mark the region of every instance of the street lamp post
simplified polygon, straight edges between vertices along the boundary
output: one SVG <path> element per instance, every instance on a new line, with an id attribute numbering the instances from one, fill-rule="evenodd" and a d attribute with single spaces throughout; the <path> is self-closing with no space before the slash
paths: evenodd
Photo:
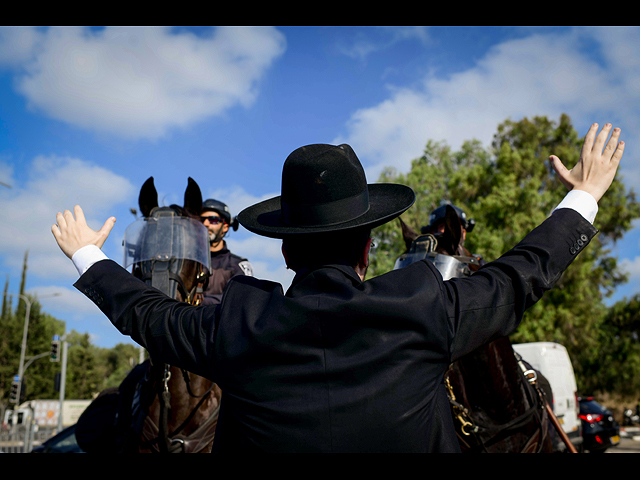
<path id="1" fill-rule="evenodd" d="M 25 322 L 24 323 L 23 334 L 20 359 L 18 377 L 19 375 L 19 383 L 17 389 L 17 402 L 19 405 L 23 381 L 24 366 L 26 351 L 29 322 L 31 306 L 31 301 L 26 295 L 21 294 L 17 295 L 24 300 L 26 304 Z M 61 293 L 52 293 L 54 294 L 44 296 L 59 296 Z"/>
<path id="2" fill-rule="evenodd" d="M 17 389 L 17 404 L 19 404 L 21 395 L 23 380 L 24 366 L 26 350 L 27 339 L 29 323 L 29 319 L 31 306 L 31 300 L 25 295 L 19 294 L 18 296 L 24 300 L 26 304 L 26 309 L 24 325 L 20 359 L 18 376 L 19 378 L 19 383 Z"/>
<path id="3" fill-rule="evenodd" d="M 66 334 L 61 338 L 62 342 L 62 357 L 61 374 L 59 396 L 58 432 L 62 431 L 63 423 L 63 411 L 66 389 L 66 374 L 67 366 L 68 344 L 66 340 L 67 335 Z"/>

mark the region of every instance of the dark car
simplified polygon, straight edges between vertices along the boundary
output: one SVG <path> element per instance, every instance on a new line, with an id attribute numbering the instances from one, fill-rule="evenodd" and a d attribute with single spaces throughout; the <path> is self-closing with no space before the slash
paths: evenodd
<path id="1" fill-rule="evenodd" d="M 583 429 L 583 445 L 584 449 L 592 453 L 602 453 L 608 448 L 617 445 L 620 441 L 620 427 L 609 410 L 598 403 L 591 397 L 583 397 L 579 399 L 580 417 Z"/>
<path id="2" fill-rule="evenodd" d="M 64 429 L 58 434 L 48 439 L 40 445 L 33 448 L 31 453 L 85 453 L 78 445 L 75 434 L 75 425 L 73 425 Z"/>

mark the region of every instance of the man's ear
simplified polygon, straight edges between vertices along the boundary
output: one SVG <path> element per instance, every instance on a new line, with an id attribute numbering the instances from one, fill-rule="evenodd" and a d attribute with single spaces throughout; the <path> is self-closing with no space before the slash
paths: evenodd
<path id="1" fill-rule="evenodd" d="M 369 255 L 373 239 L 369 238 L 365 245 L 360 258 L 357 265 L 354 266 L 354 269 L 363 282 L 365 278 L 369 264 Z"/>
<path id="2" fill-rule="evenodd" d="M 289 263 L 289 260 L 284 247 L 284 242 L 283 242 L 281 247 L 281 251 L 286 265 L 288 269 L 292 269 Z"/>
<path id="3" fill-rule="evenodd" d="M 367 241 L 363 250 L 362 255 L 359 262 L 360 266 L 367 268 L 369 265 L 369 257 L 370 251 L 372 244 L 372 238 L 370 237 Z"/>

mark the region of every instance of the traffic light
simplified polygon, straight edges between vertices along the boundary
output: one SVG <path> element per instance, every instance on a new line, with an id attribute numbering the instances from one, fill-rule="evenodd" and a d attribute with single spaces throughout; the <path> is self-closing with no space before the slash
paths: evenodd
<path id="1" fill-rule="evenodd" d="M 20 385 L 20 380 L 18 375 L 15 375 L 11 386 L 10 395 L 10 402 L 13 403 L 17 403 L 18 401 L 18 392 Z"/>
<path id="2" fill-rule="evenodd" d="M 53 362 L 58 362 L 60 359 L 59 353 L 60 345 L 60 340 L 53 340 L 51 344 L 51 350 L 50 361 Z"/>
<path id="3" fill-rule="evenodd" d="M 61 373 L 59 372 L 54 374 L 54 389 L 56 392 L 60 392 L 61 378 Z"/>

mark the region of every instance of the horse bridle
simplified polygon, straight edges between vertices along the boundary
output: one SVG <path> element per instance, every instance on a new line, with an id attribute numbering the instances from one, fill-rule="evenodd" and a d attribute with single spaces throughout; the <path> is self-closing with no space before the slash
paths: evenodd
<path id="1" fill-rule="evenodd" d="M 191 290 L 188 290 L 182 279 L 174 270 L 178 270 L 181 265 L 182 259 L 173 258 L 169 260 L 157 260 L 157 259 L 145 261 L 152 264 L 150 273 L 144 274 L 140 273 L 140 279 L 146 283 L 159 290 L 165 292 L 171 292 L 170 281 L 176 282 L 176 287 L 182 296 L 184 302 L 194 305 L 200 305 L 202 301 L 204 288 L 208 275 L 203 266 L 199 263 L 199 270 L 196 276 L 196 281 Z"/>
<path id="2" fill-rule="evenodd" d="M 193 398 L 200 399 L 187 417 L 173 432 L 169 433 L 168 428 L 168 417 L 170 409 L 170 392 L 168 386 L 171 375 L 171 368 L 170 364 L 164 364 L 164 370 L 162 378 L 162 387 L 159 393 L 160 410 L 158 443 L 160 453 L 186 453 L 185 439 L 175 437 L 188 425 L 204 402 L 213 391 L 214 383 L 203 393 L 199 395 L 193 393 L 188 372 L 184 369 L 180 369 L 189 394 Z M 203 285 L 206 279 L 206 272 L 201 268 L 197 275 L 196 283 L 190 292 L 188 292 L 181 278 L 172 272 L 168 271 L 168 278 L 175 280 L 182 290 L 183 298 L 192 305 L 199 305 L 202 300 Z M 191 436 L 197 437 L 203 435 L 207 438 L 212 439 L 215 433 L 215 427 L 219 410 L 219 405 L 205 423 L 200 426 Z M 205 441 L 205 445 L 209 442 Z"/>
<path id="3" fill-rule="evenodd" d="M 183 265 L 184 259 L 173 258 L 167 259 L 155 259 L 144 261 L 147 265 L 144 269 L 138 265 L 138 278 L 171 297 L 177 289 L 186 303 L 197 306 L 202 303 L 204 287 L 209 275 L 203 265 L 198 262 L 198 270 L 193 287 L 189 290 L 178 273 Z M 182 453 L 186 452 L 185 439 L 181 438 L 175 438 L 189 423 L 214 389 L 214 382 L 204 393 L 197 395 L 193 393 L 188 372 L 181 368 L 182 375 L 187 387 L 187 391 L 191 397 L 200 399 L 185 420 L 173 432 L 169 433 L 168 428 L 168 420 L 170 408 L 170 393 L 168 385 L 171 375 L 171 365 L 164 364 L 160 388 L 157 394 L 159 399 L 160 413 L 157 439 L 146 442 L 150 446 L 157 443 L 160 453 Z M 213 438 L 219 409 L 219 405 L 206 422 L 199 427 L 191 436 L 205 436 L 205 445 Z"/>
<path id="4" fill-rule="evenodd" d="M 149 214 L 149 219 L 155 219 L 157 227 L 153 231 L 157 237 L 153 234 L 149 235 L 150 239 L 150 244 L 158 248 L 157 242 L 161 243 L 160 252 L 154 251 L 152 256 L 138 252 L 139 257 L 134 266 L 134 275 L 146 283 L 159 290 L 172 298 L 176 298 L 176 292 L 179 292 L 185 302 L 196 306 L 201 303 L 205 284 L 209 275 L 201 261 L 182 258 L 180 253 L 176 254 L 172 249 L 176 248 L 181 253 L 181 242 L 177 241 L 177 246 L 173 244 L 173 231 L 168 235 L 172 240 L 169 245 L 165 244 L 167 234 L 161 235 L 158 231 L 166 232 L 167 226 L 166 220 L 170 221 L 169 228 L 173 226 L 173 218 L 192 218 L 181 207 L 172 206 L 170 207 L 154 207 Z M 179 274 L 185 261 L 194 261 L 198 266 L 198 271 L 196 275 L 196 281 L 189 291 Z M 136 250 L 145 250 L 144 246 L 146 239 L 136 246 Z M 144 231 L 152 225 L 144 226 Z M 206 256 L 209 252 L 207 247 Z"/>
<path id="5" fill-rule="evenodd" d="M 541 428 L 533 434 L 526 444 L 527 446 L 532 443 L 536 435 L 540 432 L 540 438 L 544 438 L 547 430 L 545 420 L 547 413 L 544 406 L 544 398 L 536 382 L 535 371 L 525 368 L 521 358 L 516 353 L 516 361 L 520 366 L 522 378 L 528 382 L 537 393 L 534 398 L 529 387 L 524 389 L 529 397 L 530 408 L 526 409 L 524 413 L 512 420 L 501 425 L 490 425 L 482 424 L 478 419 L 473 417 L 470 411 L 457 401 L 447 374 L 444 380 L 447 393 L 454 417 L 459 423 L 462 436 L 458 435 L 461 441 L 468 444 L 464 437 L 473 437 L 478 445 L 485 451 L 491 445 L 509 433 L 517 430 L 530 422 L 532 417 L 536 416 Z M 457 254 L 449 255 L 460 262 L 476 268 L 480 267 L 480 262 L 476 256 L 470 256 L 461 254 L 459 245 Z M 435 254 L 438 243 L 438 235 L 429 234 L 424 237 L 430 236 L 425 244 L 429 257 Z M 543 448 L 543 442 L 538 441 L 538 452 Z M 481 440 L 486 435 L 490 436 L 488 440 Z"/>
<path id="6" fill-rule="evenodd" d="M 186 453 L 185 439 L 181 438 L 174 438 L 188 425 L 204 402 L 211 393 L 214 387 L 214 382 L 202 395 L 196 395 L 192 392 L 188 372 L 181 368 L 182 375 L 187 387 L 187 391 L 192 398 L 200 398 L 199 402 L 195 406 L 187 417 L 174 431 L 169 434 L 168 429 L 168 416 L 170 408 L 170 392 L 168 387 L 168 383 L 171 377 L 171 366 L 164 363 L 164 371 L 162 379 L 162 388 L 159 393 L 160 403 L 160 415 L 158 429 L 159 432 L 157 440 L 160 453 Z M 206 445 L 213 438 L 220 405 L 218 405 L 208 420 L 190 435 L 196 437 L 204 436 L 207 440 L 200 443 Z"/>
<path id="7" fill-rule="evenodd" d="M 532 417 L 536 418 L 539 424 L 539 429 L 533 433 L 525 445 L 530 445 L 539 433 L 541 440 L 547 434 L 546 413 L 544 402 L 544 396 L 536 381 L 537 379 L 535 371 L 527 368 L 518 354 L 514 352 L 519 368 L 519 372 L 526 384 L 532 387 L 523 389 L 527 392 L 530 407 L 525 412 L 507 423 L 499 425 L 486 425 L 474 418 L 469 410 L 457 401 L 448 378 L 445 374 L 445 385 L 454 416 L 458 420 L 463 437 L 458 436 L 464 443 L 468 444 L 464 437 L 472 437 L 478 446 L 487 452 L 487 448 L 508 434 L 516 431 L 531 421 Z M 543 449 L 543 441 L 538 441 L 537 454 Z M 480 437 L 490 436 L 485 441 Z M 531 394 L 533 389 L 535 395 Z"/>

